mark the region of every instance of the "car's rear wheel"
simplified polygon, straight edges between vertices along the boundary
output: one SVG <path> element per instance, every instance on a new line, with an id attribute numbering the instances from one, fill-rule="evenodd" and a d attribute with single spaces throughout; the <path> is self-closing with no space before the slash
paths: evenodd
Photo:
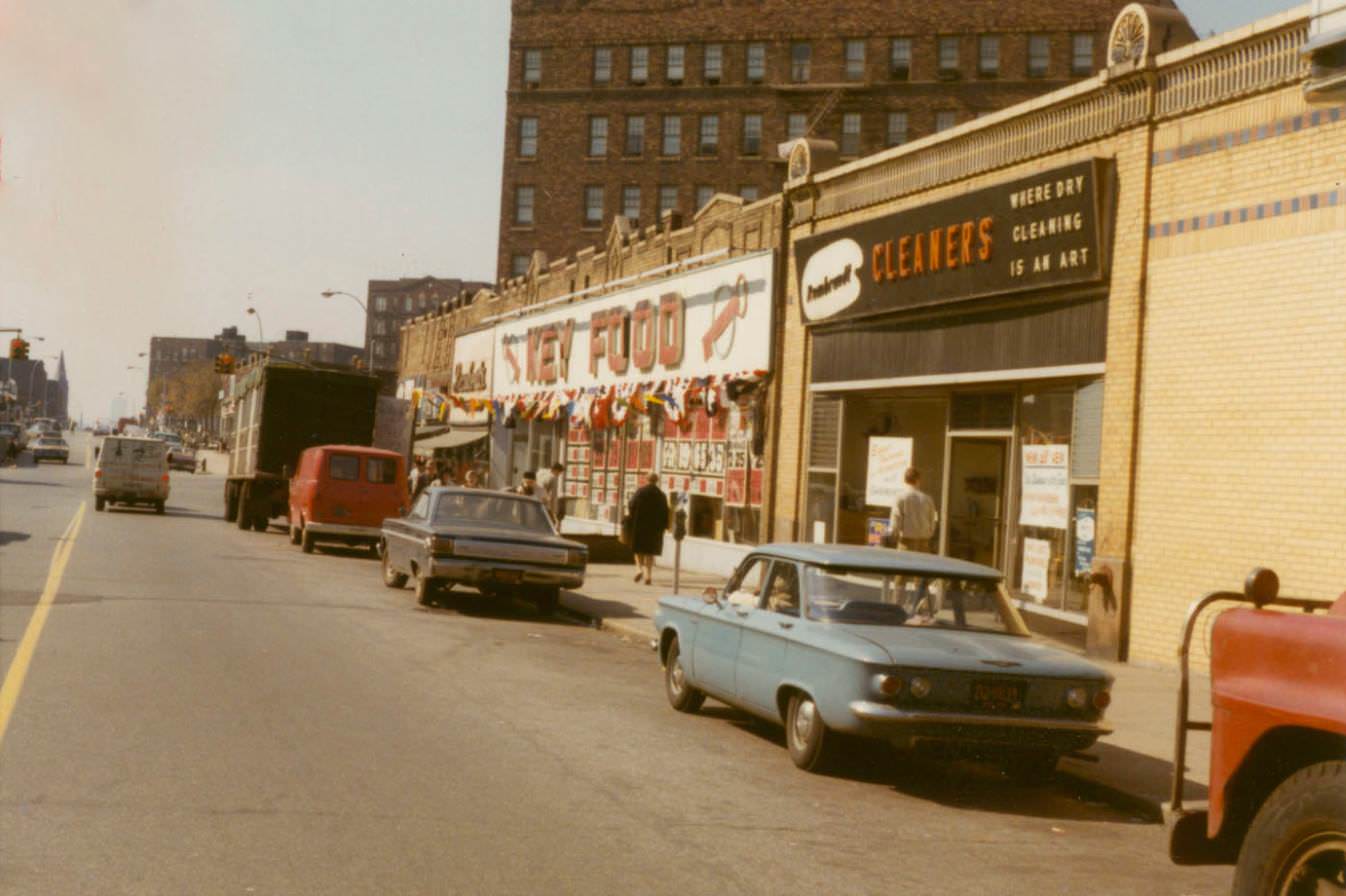
<path id="1" fill-rule="evenodd" d="M 166 507 L 165 502 L 161 500 L 154 503 L 154 509 L 156 514 L 163 515 L 165 512 Z"/>
<path id="2" fill-rule="evenodd" d="M 669 647 L 665 661 L 664 674 L 666 695 L 671 706 L 679 712 L 696 713 L 704 703 L 706 695 L 687 681 L 685 671 L 681 663 L 679 644 L 676 637 Z"/>
<path id="3" fill-rule="evenodd" d="M 408 579 L 407 575 L 396 571 L 391 564 L 386 548 L 382 551 L 381 566 L 382 580 L 386 587 L 397 589 L 403 588 L 406 584 Z"/>
<path id="4" fill-rule="evenodd" d="M 305 527 L 301 530 L 300 537 L 301 550 L 305 553 L 312 553 L 316 545 L 316 536 Z"/>
<path id="5" fill-rule="evenodd" d="M 438 591 L 438 586 L 435 580 L 424 575 L 417 571 L 414 575 L 414 591 L 416 599 L 418 605 L 425 607 L 433 605 Z"/>
<path id="6" fill-rule="evenodd" d="M 1346 892 L 1346 762 L 1332 761 L 1308 766 L 1288 778 L 1275 789 L 1256 814 L 1240 849 L 1232 896 L 1296 896 Z"/>
<path id="7" fill-rule="evenodd" d="M 103 497 L 95 497 L 95 507 L 96 511 L 104 511 L 106 504 L 106 499 Z"/>
<path id="8" fill-rule="evenodd" d="M 297 545 L 301 544 L 301 528 L 292 522 L 288 529 L 290 544 Z"/>
<path id="9" fill-rule="evenodd" d="M 815 772 L 821 771 L 832 765 L 839 739 L 835 733 L 827 729 L 815 702 L 809 695 L 802 692 L 795 692 L 790 697 L 786 717 L 786 730 L 787 746 L 792 760 L 797 767 L 806 771 Z"/>

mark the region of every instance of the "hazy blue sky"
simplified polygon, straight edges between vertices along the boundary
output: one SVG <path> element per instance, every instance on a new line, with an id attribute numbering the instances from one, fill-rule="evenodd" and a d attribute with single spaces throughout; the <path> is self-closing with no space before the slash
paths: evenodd
<path id="1" fill-rule="evenodd" d="M 72 383 L 72 411 L 103 417 L 118 391 L 141 404 L 147 374 L 131 369 L 152 335 L 206 336 L 234 323 L 256 338 L 256 320 L 243 312 L 251 302 L 260 310 L 268 339 L 287 329 L 307 329 L 314 339 L 363 344 L 363 315 L 351 300 L 318 298 L 324 287 L 363 294 L 367 279 L 428 274 L 493 280 L 503 128 L 508 0 L 26 0 L 0 0 L 0 326 L 22 326 L 28 336 L 44 336 L 34 355 L 65 350 Z M 1279 0 L 1190 0 L 1182 5 L 1203 37 L 1289 7 Z"/>

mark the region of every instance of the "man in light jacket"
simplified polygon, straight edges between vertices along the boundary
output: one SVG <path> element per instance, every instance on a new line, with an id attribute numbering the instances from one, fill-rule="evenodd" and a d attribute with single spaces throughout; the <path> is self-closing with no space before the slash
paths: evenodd
<path id="1" fill-rule="evenodd" d="M 921 474 L 914 466 L 905 470 L 904 479 L 905 485 L 898 491 L 890 516 L 891 529 L 899 549 L 931 553 L 939 513 L 932 498 L 920 490 Z"/>

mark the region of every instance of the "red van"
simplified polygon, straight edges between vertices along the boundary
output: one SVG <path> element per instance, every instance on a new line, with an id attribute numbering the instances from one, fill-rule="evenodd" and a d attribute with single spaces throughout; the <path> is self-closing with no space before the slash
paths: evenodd
<path id="1" fill-rule="evenodd" d="M 318 541 L 369 545 L 376 551 L 384 519 L 404 515 L 409 504 L 409 498 L 404 457 L 395 452 L 362 446 L 324 445 L 309 448 L 302 453 L 289 488 L 290 542 L 301 545 L 304 552 L 312 552 Z"/>

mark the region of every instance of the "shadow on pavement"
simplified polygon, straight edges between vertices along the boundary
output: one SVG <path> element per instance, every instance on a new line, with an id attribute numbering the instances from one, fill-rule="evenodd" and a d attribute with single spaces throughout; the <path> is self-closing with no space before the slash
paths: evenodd
<path id="1" fill-rule="evenodd" d="M 68 483 L 51 482 L 47 481 L 27 480 L 0 479 L 0 486 L 16 485 L 21 486 L 37 486 L 60 487 L 66 487 Z"/>
<path id="2" fill-rule="evenodd" d="M 29 540 L 31 536 L 29 533 L 20 532 L 0 531 L 0 548 L 13 542 L 19 542 Z"/>
<path id="3" fill-rule="evenodd" d="M 568 591 L 563 593 L 571 596 L 571 602 L 588 617 L 598 619 L 645 618 L 626 602 L 605 600 L 590 596 L 581 592 L 574 592 Z"/>
<path id="4" fill-rule="evenodd" d="M 533 604 L 521 599 L 502 599 L 498 597 L 486 597 L 472 590 L 456 590 L 437 593 L 431 606 L 425 607 L 418 606 L 411 592 L 407 592 L 411 607 L 419 611 L 440 615 L 454 614 L 469 618 L 488 618 L 497 621 L 578 628 L 585 626 L 581 623 L 557 614 L 541 616 Z"/>
<path id="5" fill-rule="evenodd" d="M 1061 774 L 1042 784 L 1028 784 L 1008 778 L 993 760 L 948 759 L 898 750 L 881 741 L 847 738 L 844 756 L 837 767 L 821 774 L 830 777 L 885 787 L 901 795 L 956 809 L 1065 821 L 1149 824 L 1153 821 L 1127 804 L 1118 805 L 1104 796 L 1075 786 L 1073 777 Z M 704 718 L 727 722 L 737 729 L 769 743 L 781 751 L 781 761 L 789 764 L 783 728 L 722 704 L 706 704 L 698 714 Z"/>

